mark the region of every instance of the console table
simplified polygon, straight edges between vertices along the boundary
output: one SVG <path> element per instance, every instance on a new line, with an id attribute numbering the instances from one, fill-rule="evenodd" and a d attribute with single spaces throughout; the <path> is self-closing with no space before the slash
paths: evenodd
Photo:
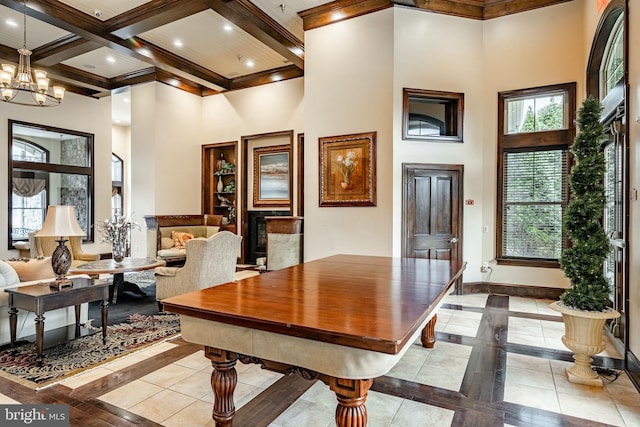
<path id="1" fill-rule="evenodd" d="M 238 283 L 229 283 L 162 300 L 165 310 L 179 313 L 184 340 L 205 346 L 205 354 L 214 366 L 211 383 L 214 394 L 213 418 L 218 426 L 231 426 L 235 412 L 233 394 L 237 380 L 235 365 L 237 360 L 248 363 L 260 363 L 263 367 L 285 373 L 298 373 L 309 379 L 321 379 L 337 394 L 336 422 L 338 426 L 365 426 L 367 420 L 365 400 L 374 378 L 384 375 L 396 364 L 417 338 L 422 337 L 423 346 L 435 342 L 434 328 L 437 310 L 467 264 L 455 261 L 347 255 L 337 255 L 248 278 Z"/>

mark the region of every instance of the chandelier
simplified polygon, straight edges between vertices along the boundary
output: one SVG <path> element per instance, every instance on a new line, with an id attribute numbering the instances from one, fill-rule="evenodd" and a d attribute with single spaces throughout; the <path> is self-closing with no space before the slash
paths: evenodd
<path id="1" fill-rule="evenodd" d="M 64 96 L 64 88 L 59 86 L 54 86 L 50 92 L 49 87 L 49 80 L 46 76 L 46 72 L 39 70 L 33 70 L 33 75 L 30 65 L 30 57 L 32 53 L 26 46 L 26 19 L 27 15 L 26 10 L 26 0 L 24 1 L 24 22 L 23 26 L 24 34 L 24 39 L 23 47 L 17 50 L 19 54 L 19 64 L 17 68 L 12 64 L 2 64 L 0 72 L 0 100 L 20 105 L 50 107 L 59 105 Z"/>

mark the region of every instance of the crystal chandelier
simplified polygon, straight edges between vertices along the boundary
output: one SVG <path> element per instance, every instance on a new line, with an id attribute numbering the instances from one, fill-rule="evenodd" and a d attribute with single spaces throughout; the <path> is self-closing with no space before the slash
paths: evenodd
<path id="1" fill-rule="evenodd" d="M 46 72 L 39 70 L 33 70 L 33 75 L 30 65 L 30 56 L 32 52 L 26 48 L 26 19 L 27 15 L 26 10 L 26 0 L 24 1 L 24 22 L 23 26 L 24 34 L 24 39 L 23 47 L 17 50 L 19 54 L 19 64 L 17 68 L 12 64 L 2 64 L 2 68 L 0 71 L 0 100 L 20 105 L 50 107 L 59 105 L 64 96 L 64 88 L 59 86 L 54 86 L 49 92 L 49 80 L 46 76 Z"/>

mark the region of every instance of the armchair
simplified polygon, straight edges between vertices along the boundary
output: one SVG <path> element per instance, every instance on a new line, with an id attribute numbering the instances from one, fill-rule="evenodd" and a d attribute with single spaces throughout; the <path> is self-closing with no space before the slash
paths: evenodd
<path id="1" fill-rule="evenodd" d="M 186 260 L 183 267 L 159 267 L 155 268 L 156 288 L 156 296 L 159 310 L 162 310 L 161 300 L 167 298 L 189 292 L 214 286 L 233 281 L 236 268 L 237 258 L 240 252 L 240 245 L 242 237 L 228 231 L 222 231 L 206 239 L 202 238 L 189 239 L 186 243 Z"/>
<path id="2" fill-rule="evenodd" d="M 58 237 L 53 237 L 35 236 L 35 233 L 29 233 L 29 240 L 30 244 L 31 258 L 46 257 L 50 257 L 58 245 L 57 241 Z M 84 252 L 81 245 L 81 236 L 72 236 L 66 237 L 69 241 L 65 242 L 71 253 L 72 259 L 71 269 L 72 268 L 85 263 L 100 260 L 100 254 L 92 254 Z"/>
<path id="3" fill-rule="evenodd" d="M 267 250 L 266 271 L 278 270 L 299 264 L 303 261 L 303 248 L 302 217 L 275 216 L 273 217 L 265 217 L 266 222 L 267 244 Z"/>

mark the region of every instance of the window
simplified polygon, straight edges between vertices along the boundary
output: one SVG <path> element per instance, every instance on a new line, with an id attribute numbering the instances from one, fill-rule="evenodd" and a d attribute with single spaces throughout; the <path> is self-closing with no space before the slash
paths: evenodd
<path id="1" fill-rule="evenodd" d="M 112 211 L 114 215 L 123 213 L 123 178 L 124 172 L 123 163 L 122 159 L 115 154 L 112 153 L 112 196 L 111 201 Z"/>
<path id="2" fill-rule="evenodd" d="M 455 93 L 403 88 L 403 139 L 410 140 L 419 140 L 457 142 L 463 142 L 462 136 L 463 122 L 463 107 L 464 93 Z"/>
<path id="3" fill-rule="evenodd" d="M 12 249 L 15 242 L 28 240 L 28 234 L 41 229 L 48 205 L 75 205 L 78 221 L 87 235 L 87 240 L 92 240 L 93 228 L 93 135 L 9 120 L 9 156 L 8 168 L 12 189 L 8 202 L 9 233 L 8 248 Z"/>
<path id="4" fill-rule="evenodd" d="M 600 93 L 601 99 L 604 99 L 609 92 L 620 82 L 624 75 L 624 31 L 623 20 L 624 14 L 620 14 L 614 25 L 610 37 L 607 42 L 600 71 L 600 82 L 601 88 Z"/>
<path id="5" fill-rule="evenodd" d="M 562 216 L 568 200 L 569 147 L 575 134 L 574 120 L 575 116 L 575 83 L 505 92 L 499 94 L 498 130 L 498 187 L 496 251 L 498 263 L 520 265 L 557 267 L 562 250 L 566 243 L 562 229 Z"/>

